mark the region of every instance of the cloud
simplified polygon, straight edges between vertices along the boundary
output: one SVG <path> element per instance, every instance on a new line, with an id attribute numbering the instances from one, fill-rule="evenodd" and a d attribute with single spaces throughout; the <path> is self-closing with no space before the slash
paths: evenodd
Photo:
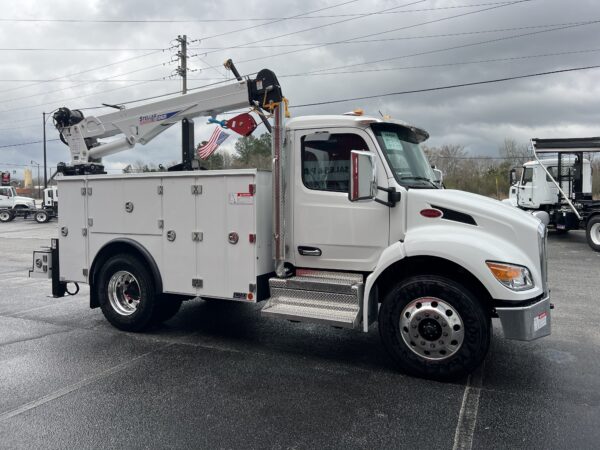
<path id="1" fill-rule="evenodd" d="M 485 80 L 570 67 L 592 65 L 600 62 L 600 51 L 466 64 L 455 63 L 594 50 L 599 23 L 540 33 L 547 28 L 526 27 L 600 20 L 600 3 L 590 0 L 566 3 L 561 0 L 537 0 L 476 12 L 501 5 L 461 7 L 470 4 L 481 4 L 492 0 L 432 0 L 396 9 L 396 13 L 376 14 L 357 19 L 351 16 L 292 19 L 258 27 L 267 21 L 143 23 L 3 22 L 0 31 L 0 48 L 49 48 L 168 49 L 177 35 L 186 34 L 192 42 L 190 88 L 222 78 L 221 62 L 233 57 L 242 73 L 250 73 L 267 66 L 278 74 L 285 94 L 294 105 Z M 506 136 L 525 143 L 530 137 L 596 135 L 600 116 L 597 106 L 600 70 L 596 70 L 424 93 L 404 95 L 293 110 L 294 114 L 340 113 L 360 106 L 373 115 L 380 111 L 430 130 L 430 145 L 461 144 L 474 154 L 494 155 Z M 173 48 L 142 57 L 148 51 L 114 50 L 102 52 L 1 51 L 0 80 L 25 80 L 20 82 L 0 81 L 0 145 L 42 140 L 42 112 L 61 106 L 82 108 L 122 102 L 179 90 L 181 83 L 172 77 L 174 52 Z M 90 0 L 73 8 L 71 1 L 4 0 L 4 11 L 12 11 L 12 18 L 165 20 L 179 19 L 288 17 L 343 2 L 253 0 L 228 2 L 182 0 L 165 5 L 164 1 L 152 0 L 111 3 Z M 180 127 L 173 127 L 149 144 L 106 158 L 107 165 L 114 169 L 138 160 L 156 163 L 174 161 L 180 156 Z M 367 14 L 406 4 L 409 0 L 358 1 L 308 15 L 312 17 L 360 13 Z M 42 144 L 0 149 L 0 170 L 5 163 L 26 165 L 42 159 Z M 48 166 L 70 159 L 68 150 L 61 142 L 48 142 Z M 345 41 L 368 35 L 377 42 L 339 43 L 283 55 L 277 54 L 299 49 L 290 45 Z M 338 66 L 357 73 L 315 76 L 283 77 Z M 196 140 L 209 136 L 212 128 L 196 118 Z M 443 64 L 437 67 L 371 72 L 357 72 L 363 70 Z M 253 48 L 214 49 L 254 42 Z M 59 82 L 35 83 L 68 74 L 73 74 Z M 86 115 L 108 113 L 108 109 L 86 110 Z M 49 140 L 58 137 L 51 125 L 47 129 Z M 139 57 L 113 66 L 115 61 Z M 230 139 L 226 147 L 231 150 L 234 142 Z M 372 62 L 392 58 L 386 62 Z"/>

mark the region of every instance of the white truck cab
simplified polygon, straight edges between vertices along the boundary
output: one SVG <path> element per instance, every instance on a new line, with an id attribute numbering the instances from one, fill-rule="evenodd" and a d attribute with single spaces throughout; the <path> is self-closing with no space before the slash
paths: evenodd
<path id="1" fill-rule="evenodd" d="M 577 173 L 578 167 L 575 156 L 562 157 L 561 166 L 562 176 L 558 177 L 558 158 L 546 158 L 535 161 L 526 162 L 522 168 L 520 180 L 511 180 L 511 187 L 509 193 L 509 198 L 511 203 L 524 209 L 539 209 L 558 203 L 561 196 L 555 181 L 560 178 L 560 185 L 563 191 L 572 193 L 575 178 L 581 176 Z M 582 193 L 591 196 L 592 192 L 592 174 L 591 165 L 589 159 L 583 159 L 581 166 Z M 549 177 L 547 170 L 554 180 Z"/>
<path id="2" fill-rule="evenodd" d="M 18 196 L 14 187 L 10 186 L 0 186 L 0 209 L 26 208 L 31 209 L 35 208 L 34 200 L 28 197 Z"/>
<path id="3" fill-rule="evenodd" d="M 58 238 L 53 239 L 51 249 L 35 252 L 31 275 L 51 277 L 54 297 L 65 296 L 68 283 L 90 283 L 90 307 L 98 307 L 116 328 L 136 332 L 174 316 L 183 300 L 197 297 L 249 303 L 265 301 L 262 316 L 326 324 L 368 332 L 376 322 L 386 350 L 402 370 L 414 375 L 439 379 L 456 378 L 474 370 L 483 360 L 491 343 L 491 318 L 499 316 L 506 339 L 533 340 L 550 334 L 550 303 L 546 275 L 546 227 L 535 217 L 497 201 L 465 192 L 442 189 L 420 146 L 429 133 L 405 123 L 354 114 L 298 117 L 285 122 L 285 101 L 274 73 L 263 69 L 255 79 L 242 80 L 237 83 L 102 116 L 84 118 L 82 114 L 61 108 L 54 120 L 70 148 L 73 166 L 64 166 L 57 179 L 61 197 Z M 241 170 L 211 171 L 179 171 L 125 175 L 105 175 L 98 157 L 149 140 L 175 121 L 237 109 L 250 104 L 263 120 L 262 110 L 273 114 L 273 171 Z M 96 139 L 125 133 L 125 139 L 104 143 Z M 186 143 L 181 156 L 186 161 Z"/>

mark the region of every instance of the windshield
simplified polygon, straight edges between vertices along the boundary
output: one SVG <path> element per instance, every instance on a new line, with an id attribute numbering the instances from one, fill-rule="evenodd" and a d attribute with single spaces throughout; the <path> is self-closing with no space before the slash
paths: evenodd
<path id="1" fill-rule="evenodd" d="M 400 125 L 387 123 L 374 123 L 371 126 L 379 145 L 383 152 L 393 173 L 396 180 L 403 186 L 418 188 L 437 188 L 434 182 L 435 177 L 432 169 L 428 161 L 418 143 L 416 135 L 409 129 Z"/>

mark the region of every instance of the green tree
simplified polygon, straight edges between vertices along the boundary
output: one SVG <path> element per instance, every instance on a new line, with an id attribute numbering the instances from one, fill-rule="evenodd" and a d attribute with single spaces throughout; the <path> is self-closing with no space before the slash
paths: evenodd
<path id="1" fill-rule="evenodd" d="M 257 138 L 252 135 L 240 138 L 235 145 L 235 149 L 236 153 L 233 158 L 233 167 L 238 168 L 254 168 L 271 170 L 271 133 L 264 133 Z"/>

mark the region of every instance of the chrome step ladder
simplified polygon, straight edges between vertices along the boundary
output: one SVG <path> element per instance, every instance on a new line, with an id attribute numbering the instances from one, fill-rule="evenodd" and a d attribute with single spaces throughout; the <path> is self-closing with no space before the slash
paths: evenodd
<path id="1" fill-rule="evenodd" d="M 362 274 L 309 270 L 298 270 L 295 276 L 287 278 L 271 278 L 269 282 L 271 297 L 261 312 L 263 316 L 282 318 L 288 320 L 328 324 L 334 326 L 348 328 L 357 328 L 360 322 L 362 307 L 362 299 L 364 287 Z"/>

